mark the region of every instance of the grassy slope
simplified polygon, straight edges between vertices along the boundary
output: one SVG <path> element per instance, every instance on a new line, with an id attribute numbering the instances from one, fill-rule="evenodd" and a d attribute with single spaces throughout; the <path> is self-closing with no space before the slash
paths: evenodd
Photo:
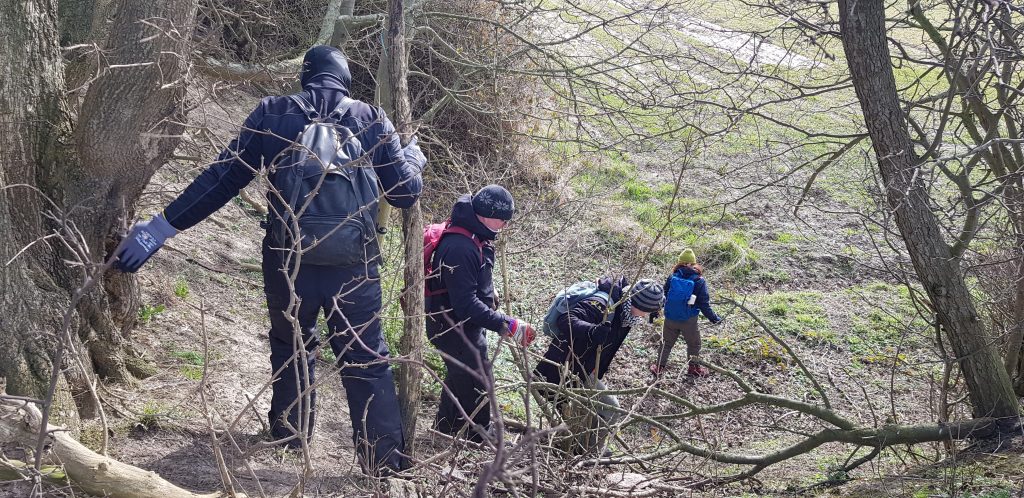
<path id="1" fill-rule="evenodd" d="M 779 159 L 761 157 L 765 150 L 791 138 L 786 130 L 745 122 L 724 139 L 701 145 L 685 175 L 684 188 L 671 222 L 665 210 L 673 190 L 672 157 L 649 153 L 610 157 L 574 156 L 579 173 L 560 196 L 566 201 L 558 211 L 528 215 L 505 234 L 508 255 L 496 275 L 507 269 L 510 292 L 504 304 L 515 314 L 539 322 L 549 297 L 563 284 L 613 270 L 662 278 L 678 249 L 692 245 L 709 267 L 708 277 L 717 296 L 727 295 L 747 303 L 798 351 L 818 378 L 827 381 L 837 407 L 864 424 L 892 418 L 905 422 L 932 420 L 930 386 L 939 370 L 929 349 L 930 330 L 914 316 L 906 290 L 865 266 L 878 266 L 857 217 L 829 214 L 862 206 L 869 196 L 857 187 L 872 176 L 858 160 L 824 174 L 812 206 L 799 219 L 791 215 L 792 189 L 769 189 L 736 202 L 745 174 L 785 170 Z M 161 370 L 135 390 L 113 388 L 121 398 L 112 455 L 153 470 L 195 489 L 215 489 L 220 483 L 213 466 L 196 467 L 194 461 L 212 462 L 196 390 L 204 356 L 209 355 L 212 405 L 225 420 L 242 414 L 236 432 L 244 449 L 258 432 L 268 400 L 258 397 L 255 411 L 244 411 L 248 395 L 254 397 L 269 376 L 259 273 L 239 270 L 235 262 L 257 262 L 260 230 L 242 203 L 232 203 L 204 223 L 173 240 L 142 272 L 144 324 L 136 334 Z M 704 325 L 706 358 L 744 373 L 762 390 L 801 398 L 809 396 L 809 383 L 754 322 L 727 306 L 718 306 L 728 323 L 715 329 Z M 321 429 L 313 455 L 318 483 L 354 492 L 365 487 L 352 463 L 346 408 L 337 382 L 327 382 L 321 392 Z M 787 440 L 761 427 L 782 413 L 748 409 L 735 416 L 704 417 L 699 424 L 677 424 L 674 429 L 700 440 L 733 445 L 739 451 L 769 451 Z M 764 472 L 767 489 L 799 488 L 827 476 L 828 469 L 846 456 L 842 447 L 828 447 Z M 608 379 L 615 388 L 645 387 L 651 380 L 646 368 L 656 351 L 655 330 L 644 326 L 627 342 Z M 299 464 L 294 458 L 265 449 L 248 462 L 270 495 L 286 491 Z M 724 378 L 688 381 L 676 369 L 661 383 L 666 390 L 697 401 L 718 402 L 737 392 Z M 904 496 L 954 480 L 982 491 L 1005 485 L 1009 472 L 980 476 L 966 467 L 923 485 L 909 480 L 892 496 Z M 146 200 L 153 211 L 197 172 L 182 165 L 161 173 Z M 716 2 L 707 19 L 726 26 L 771 28 L 775 22 L 760 16 L 732 17 L 738 3 Z M 685 456 L 681 461 L 655 464 L 655 473 L 675 465 L 675 472 L 723 475 L 736 470 Z M 398 264 L 391 264 L 386 275 L 386 327 L 393 338 L 400 325 L 393 297 L 398 287 Z M 880 476 L 903 469 L 907 451 L 886 452 L 878 462 L 857 472 L 854 477 Z M 663 436 L 643 426 L 631 426 L 620 435 L 632 446 L 649 450 L 663 444 Z M 222 124 L 239 122 L 255 97 L 234 93 L 219 112 Z M 644 413 L 668 413 L 674 408 L 662 402 L 622 396 L 623 404 Z M 503 384 L 522 379 L 507 355 L 500 356 L 496 375 Z M 429 423 L 440 387 L 429 379 L 421 426 Z M 502 392 L 503 410 L 522 419 L 523 403 L 515 392 Z M 830 126 L 836 115 L 811 112 L 799 109 L 809 126 Z M 517 191 L 527 210 L 551 205 L 546 196 Z M 246 487 L 254 485 L 234 451 L 228 456 Z M 672 355 L 675 366 L 685 361 L 681 344 Z M 931 446 L 917 449 L 926 459 L 938 454 Z M 388 245 L 393 262 L 399 252 L 392 239 Z M 723 493 L 738 495 L 749 491 L 734 486 Z M 438 443 L 424 437 L 418 443 L 427 449 Z M 433 197 L 428 204 L 442 207 L 447 200 Z M 427 216 L 435 220 L 444 215 L 441 207 Z M 654 236 L 667 225 L 666 233 L 655 244 Z M 210 352 L 202 347 L 204 330 Z M 649 260 L 640 257 L 653 247 Z"/>
<path id="2" fill-rule="evenodd" d="M 838 407 L 864 425 L 881 421 L 924 422 L 934 420 L 934 384 L 942 373 L 932 343 L 933 331 L 917 314 L 907 290 L 884 273 L 867 233 L 876 227 L 861 223 L 855 214 L 871 203 L 872 170 L 857 156 L 826 171 L 819 179 L 801 218 L 792 216 L 793 188 L 769 189 L 733 203 L 743 193 L 735 176 L 772 170 L 771 162 L 785 162 L 777 157 L 768 158 L 769 165 L 758 164 L 763 151 L 795 137 L 790 130 L 762 122 L 741 125 L 729 135 L 701 149 L 685 175 L 683 195 L 672 212 L 666 207 L 674 189 L 672 166 L 679 164 L 651 154 L 615 155 L 600 161 L 580 161 L 590 166 L 574 182 L 578 195 L 588 198 L 596 215 L 586 220 L 593 230 L 584 236 L 600 250 L 610 245 L 623 256 L 613 266 L 649 276 L 663 276 L 675 253 L 684 246 L 694 247 L 703 261 L 710 263 L 709 279 L 718 292 L 746 302 L 797 349 L 819 379 L 828 379 Z M 808 382 L 794 371 L 783 351 L 752 322 L 724 306 L 728 325 L 705 331 L 705 345 L 711 360 L 740 369 L 767 391 L 799 397 L 807 395 Z M 777 106 L 774 110 L 807 129 L 857 130 L 857 109 L 838 107 L 833 97 Z M 801 457 L 761 476 L 777 487 L 801 487 L 826 476 L 828 469 L 846 457 L 838 446 Z M 642 387 L 649 379 L 645 369 L 657 347 L 638 336 L 625 347 L 610 378 L 617 388 Z M 703 423 L 719 438 L 732 444 L 768 451 L 786 439 L 755 441 L 769 433 L 756 429 L 737 432 L 726 417 Z M 707 18 L 736 29 L 770 29 L 779 21 L 764 17 L 736 17 L 725 12 L 736 12 L 739 2 L 718 2 Z M 692 383 L 670 376 L 673 393 L 719 403 L 730 387 L 717 379 Z M 893 450 L 857 473 L 861 476 L 898 471 L 906 462 L 904 454 Z M 657 439 L 642 429 L 633 431 L 631 442 L 642 447 Z M 975 492 L 984 493 L 1014 485 L 997 479 L 983 483 Z M 660 232 L 651 260 L 638 262 L 630 256 L 642 253 Z M 768 413 L 740 414 L 740 420 L 771 419 Z M 915 69 L 906 67 L 896 75 L 906 85 Z M 796 159 L 809 159 L 822 151 L 807 147 Z M 839 92 L 840 102 L 854 103 L 852 92 Z M 838 58 L 826 72 L 842 69 L 841 50 Z M 913 43 L 914 33 L 896 33 L 903 41 Z M 680 365 L 683 355 L 679 345 L 673 356 Z M 641 406 L 645 413 L 669 407 Z M 592 276 L 582 267 L 575 274 L 583 278 Z M 882 250 L 887 260 L 900 255 Z M 552 258 L 546 254 L 535 257 L 549 262 Z M 807 177 L 795 176 L 797 187 Z M 732 167 L 739 159 L 747 168 Z"/>

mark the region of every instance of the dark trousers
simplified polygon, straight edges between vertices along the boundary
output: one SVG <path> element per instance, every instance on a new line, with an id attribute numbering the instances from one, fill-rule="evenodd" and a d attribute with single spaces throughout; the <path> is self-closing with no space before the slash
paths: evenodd
<path id="1" fill-rule="evenodd" d="M 473 422 L 485 431 L 489 429 L 491 416 L 487 392 L 489 384 L 485 379 L 493 380 L 492 366 L 488 360 L 486 339 L 484 330 L 476 327 L 454 328 L 444 323 L 442 317 L 437 317 L 437 321 L 428 320 L 428 334 L 432 344 L 439 350 L 446 366 L 446 374 L 443 381 L 445 388 L 442 392 L 435 424 L 438 431 L 453 435 L 458 434 L 468 423 L 463 413 L 470 415 Z M 478 442 L 483 441 L 483 436 L 471 428 L 467 428 L 466 438 Z"/>
<path id="2" fill-rule="evenodd" d="M 264 285 L 271 325 L 269 333 L 272 369 L 276 376 L 272 386 L 271 408 L 268 415 L 274 437 L 287 438 L 303 431 L 312 436 L 315 417 L 315 357 L 320 345 L 320 333 L 316 324 L 321 312 L 325 315 L 330 345 L 341 366 L 341 379 L 346 392 L 356 449 L 361 462 L 370 473 L 376 473 L 384 466 L 394 469 L 403 469 L 404 440 L 399 406 L 392 373 L 388 360 L 389 351 L 383 336 L 378 314 L 381 308 L 381 288 L 376 267 L 345 268 L 304 266 L 300 268 L 292 286 L 276 251 L 267 248 L 265 243 L 263 258 Z M 298 353 L 305 349 L 305 363 Z"/>
<path id="3" fill-rule="evenodd" d="M 663 339 L 659 351 L 658 365 L 663 368 L 668 364 L 669 355 L 681 334 L 687 345 L 687 355 L 692 358 L 699 355 L 701 348 L 701 339 L 698 328 L 697 316 L 694 316 L 689 319 L 684 321 L 680 321 L 665 319 L 663 329 Z"/>

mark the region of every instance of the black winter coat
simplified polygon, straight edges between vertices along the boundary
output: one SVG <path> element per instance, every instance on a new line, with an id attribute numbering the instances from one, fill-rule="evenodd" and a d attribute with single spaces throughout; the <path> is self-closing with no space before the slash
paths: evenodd
<path id="1" fill-rule="evenodd" d="M 269 164 L 295 140 L 308 121 L 301 109 L 288 96 L 267 96 L 247 117 L 239 134 L 210 166 L 197 177 L 164 211 L 167 221 L 179 231 L 189 228 L 219 209 L 254 179 L 256 172 Z M 352 130 L 370 156 L 388 204 L 401 208 L 412 206 L 423 188 L 420 173 L 423 166 L 406 162 L 399 138 L 392 123 L 381 110 L 357 100 L 349 111 L 361 129 Z M 343 97 L 348 95 L 351 78 L 347 63 L 339 51 L 322 45 L 308 51 L 301 81 L 303 88 L 302 96 L 322 113 L 326 114 L 337 107 Z"/>
<path id="2" fill-rule="evenodd" d="M 547 382 L 556 384 L 560 383 L 560 365 L 569 365 L 572 372 L 582 381 L 596 374 L 597 379 L 603 378 L 612 360 L 628 335 L 630 328 L 623 325 L 625 314 L 630 312 L 621 305 L 623 289 L 629 285 L 626 278 L 603 277 L 598 282 L 599 289 L 609 294 L 612 304 L 620 303 L 609 312 L 609 303 L 598 297 L 583 300 L 571 309 L 569 313 L 560 316 L 557 322 L 559 337 L 551 342 L 542 362 L 536 368 L 535 372 Z"/>
<path id="3" fill-rule="evenodd" d="M 426 308 L 428 313 L 427 332 L 432 341 L 441 333 L 452 328 L 440 313 L 445 311 L 455 323 L 463 322 L 463 332 L 471 341 L 483 340 L 483 329 L 500 332 L 506 329 L 509 318 L 496 310 L 496 301 L 492 276 L 495 259 L 493 241 L 497 234 L 482 224 L 473 212 L 470 195 L 463 195 L 456 201 L 451 214 L 451 224 L 463 227 L 485 242 L 482 252 L 472 240 L 460 234 L 448 234 L 441 239 L 432 257 L 432 268 L 437 269 L 438 275 L 429 279 L 427 285 L 431 290 L 446 289 L 445 293 L 427 297 Z"/>

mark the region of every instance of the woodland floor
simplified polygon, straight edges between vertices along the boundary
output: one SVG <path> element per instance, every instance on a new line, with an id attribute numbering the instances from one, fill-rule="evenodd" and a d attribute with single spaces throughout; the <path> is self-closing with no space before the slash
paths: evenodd
<path id="1" fill-rule="evenodd" d="M 142 323 L 132 335 L 159 372 L 133 387 L 110 385 L 105 388 L 112 415 L 110 456 L 155 472 L 184 488 L 207 492 L 222 488 L 204 413 L 220 428 L 227 427 L 237 446 L 223 449 L 237 488 L 251 495 L 284 496 L 291 491 L 303 466 L 299 455 L 268 449 L 241 456 L 265 435 L 264 421 L 270 400 L 264 391 L 270 378 L 267 321 L 258 264 L 261 233 L 257 218 L 244 202 L 231 202 L 209 219 L 171 240 L 138 274 L 143 294 Z M 712 292 L 746 303 L 776 328 L 824 385 L 836 410 L 865 425 L 935 421 L 935 379 L 942 366 L 932 351 L 930 327 L 915 321 L 907 294 L 884 272 L 861 223 L 848 205 L 822 190 L 798 219 L 792 215 L 792 195 L 772 190 L 738 200 L 737 177 L 725 178 L 708 167 L 687 172 L 686 198 L 723 208 L 695 210 L 698 239 L 729 240 L 746 257 L 708 269 Z M 640 261 L 652 239 L 639 204 L 660 202 L 659 189 L 672 180 L 659 170 L 660 157 L 634 158 L 613 182 L 571 179 L 561 192 L 542 192 L 519 202 L 525 215 L 505 234 L 510 294 L 503 295 L 503 308 L 538 323 L 550 298 L 563 284 L 613 271 L 664 279 L 673 254 L 688 242 L 681 237 L 658 242 L 649 262 Z M 811 488 L 847 457 L 853 448 L 831 444 L 764 470 L 755 481 L 664 496 L 779 496 L 783 495 L 1024 497 L 1024 462 L 1019 445 L 987 457 L 992 448 L 966 450 L 951 467 L 933 463 L 944 459 L 942 445 L 893 448 L 851 474 L 852 484 L 826 489 Z M 702 323 L 706 359 L 737 371 L 761 391 L 817 402 L 809 380 L 768 337 L 735 307 L 717 305 L 727 322 L 718 328 Z M 347 405 L 339 382 L 327 382 L 319 391 L 317 432 L 309 456 L 315 469 L 306 490 L 308 496 L 356 496 L 374 493 L 374 484 L 362 476 L 354 459 Z M 684 377 L 685 346 L 679 343 L 673 353 L 674 369 L 655 383 L 647 368 L 657 352 L 657 330 L 648 325 L 635 330 L 612 366 L 606 382 L 615 389 L 657 387 L 699 403 L 721 403 L 740 392 L 724 375 L 695 380 Z M 739 453 L 765 453 L 795 440 L 772 428 L 779 419 L 800 418 L 778 410 L 752 408 L 670 425 L 680 436 Z M 743 469 L 685 455 L 638 465 L 583 469 L 538 453 L 540 465 L 561 466 L 562 478 L 576 486 L 613 487 L 615 482 L 637 478 L 683 487 L 704 478 L 731 475 Z M 413 481 L 431 496 L 446 495 L 445 486 L 468 489 L 476 464 L 490 461 L 482 451 L 455 447 L 429 431 L 440 389 L 428 380 L 415 445 L 421 457 L 447 452 Z M 197 165 L 176 164 L 159 172 L 143 201 L 139 216 L 155 213 L 198 172 Z M 204 109 L 208 124 L 224 137 L 258 99 L 244 92 L 229 92 L 218 109 Z M 640 423 L 622 431 L 614 449 L 656 450 L 668 440 L 655 429 Z M 674 413 L 680 408 L 647 396 L 619 396 L 623 407 L 648 415 Z M 426 198 L 427 221 L 441 220 L 456 188 L 431 183 L 435 191 Z M 522 380 L 506 353 L 497 362 L 499 384 Z M 502 409 L 510 418 L 523 419 L 522 397 L 503 392 Z M 385 245 L 390 270 L 384 287 L 394 290 L 398 251 L 392 236 Z M 204 356 L 209 361 L 205 405 L 198 396 Z M 93 423 L 82 432 L 83 442 L 98 447 L 99 428 Z M 652 193 L 637 196 L 627 183 L 646 185 Z M 399 316 L 388 316 L 386 328 L 400 329 Z M 548 341 L 541 337 L 531 350 L 542 353 Z M 556 197 L 563 201 L 558 210 L 546 211 Z M 706 243 L 705 254 L 723 249 Z M 20 487 L 0 491 L 17 497 Z M 261 195 L 257 186 L 249 186 L 254 198 Z M 207 158 L 210 151 L 188 151 Z"/>

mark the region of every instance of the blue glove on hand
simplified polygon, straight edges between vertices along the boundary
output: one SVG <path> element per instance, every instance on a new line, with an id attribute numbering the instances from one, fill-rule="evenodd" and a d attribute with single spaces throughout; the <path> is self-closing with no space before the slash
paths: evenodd
<path id="1" fill-rule="evenodd" d="M 177 230 L 169 223 L 162 213 L 154 216 L 151 220 L 139 222 L 134 225 L 115 251 L 116 260 L 113 266 L 123 272 L 134 273 L 154 254 L 163 246 L 166 240 L 177 234 Z"/>
<path id="2" fill-rule="evenodd" d="M 406 162 L 415 165 L 421 173 L 426 166 L 427 160 L 417 143 L 418 139 L 414 136 L 410 142 L 402 149 Z"/>

